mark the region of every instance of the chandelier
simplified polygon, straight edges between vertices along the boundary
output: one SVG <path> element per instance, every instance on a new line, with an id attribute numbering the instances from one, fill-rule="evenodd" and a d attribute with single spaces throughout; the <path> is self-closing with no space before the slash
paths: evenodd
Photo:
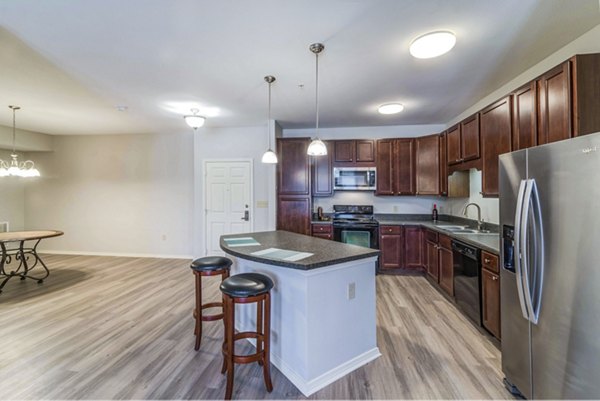
<path id="1" fill-rule="evenodd" d="M 13 110 L 13 122 L 12 149 L 11 160 L 10 162 L 6 162 L 0 159 L 0 177 L 12 176 L 25 177 L 39 177 L 40 175 L 39 171 L 35 167 L 34 162 L 30 160 L 19 162 L 16 152 L 16 133 L 15 112 L 21 108 L 20 107 L 11 105 L 7 107 Z"/>

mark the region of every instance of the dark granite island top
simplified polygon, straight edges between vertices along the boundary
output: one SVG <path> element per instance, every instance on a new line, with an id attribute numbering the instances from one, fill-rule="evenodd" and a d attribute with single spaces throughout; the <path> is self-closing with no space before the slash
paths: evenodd
<path id="1" fill-rule="evenodd" d="M 285 231 L 269 231 L 220 236 L 220 246 L 223 251 L 229 254 L 245 259 L 266 264 L 302 270 L 307 270 L 378 256 L 378 250 L 337 242 Z M 252 254 L 259 251 L 269 248 L 273 248 L 312 253 L 313 255 L 297 261 L 288 261 L 269 258 Z M 224 239 L 243 237 L 252 237 L 261 244 L 257 246 L 228 246 Z"/>

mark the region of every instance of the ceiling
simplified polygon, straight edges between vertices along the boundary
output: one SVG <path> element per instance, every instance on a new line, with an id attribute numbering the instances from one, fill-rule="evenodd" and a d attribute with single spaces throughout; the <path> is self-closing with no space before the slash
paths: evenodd
<path id="1" fill-rule="evenodd" d="M 11 125 L 10 103 L 23 106 L 17 117 L 17 127 L 52 134 L 103 134 L 173 132 L 185 128 L 182 116 L 195 106 L 208 116 L 207 127 L 249 126 L 266 124 L 267 85 L 262 78 L 270 73 L 278 79 L 272 86 L 273 116 L 285 128 L 311 128 L 315 122 L 315 58 L 308 48 L 311 43 L 322 42 L 326 47 L 320 57 L 320 125 L 324 127 L 369 126 L 446 123 L 489 93 L 600 23 L 599 0 L 332 0 L 22 0 L 0 2 L 0 125 Z M 409 56 L 408 46 L 413 38 L 427 31 L 449 29 L 457 34 L 457 44 L 451 52 L 436 59 L 420 60 Z M 407 107 L 402 114 L 385 116 L 376 113 L 378 104 L 399 101 Z M 117 111 L 117 105 L 127 106 L 127 111 Z"/>

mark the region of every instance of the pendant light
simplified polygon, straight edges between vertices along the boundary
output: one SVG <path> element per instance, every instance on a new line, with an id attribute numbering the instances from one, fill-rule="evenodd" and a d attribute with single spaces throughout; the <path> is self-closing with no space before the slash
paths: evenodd
<path id="1" fill-rule="evenodd" d="M 13 137 L 12 135 L 13 143 L 12 152 L 11 156 L 12 160 L 8 163 L 0 159 L 0 177 L 10 176 L 27 177 L 40 177 L 40 172 L 36 169 L 33 161 L 29 160 L 22 162 L 18 162 L 18 156 L 16 153 L 16 120 L 15 113 L 21 107 L 10 105 L 9 108 L 12 109 L 13 115 Z"/>
<path id="2" fill-rule="evenodd" d="M 315 137 L 310 143 L 307 151 L 308 155 L 313 156 L 320 156 L 327 155 L 327 149 L 325 144 L 320 140 L 318 136 L 319 120 L 319 107 L 318 84 L 319 69 L 318 66 L 318 57 L 320 52 L 324 49 L 324 45 L 320 43 L 315 43 L 310 45 L 309 50 L 315 54 L 316 58 L 316 88 L 315 92 L 316 114 L 316 124 Z"/>
<path id="3" fill-rule="evenodd" d="M 278 159 L 276 153 L 272 150 L 271 145 L 270 120 L 271 122 L 271 84 L 277 79 L 273 76 L 269 75 L 264 77 L 264 79 L 268 84 L 268 118 L 267 123 L 268 145 L 268 149 L 263 155 L 261 159 L 262 163 L 270 164 L 274 164 L 278 163 Z"/>
<path id="4" fill-rule="evenodd" d="M 203 126 L 205 121 L 205 117 L 198 115 L 199 111 L 196 107 L 191 109 L 192 114 L 190 115 L 185 115 L 184 118 L 185 122 L 192 128 L 195 130 L 198 128 Z"/>

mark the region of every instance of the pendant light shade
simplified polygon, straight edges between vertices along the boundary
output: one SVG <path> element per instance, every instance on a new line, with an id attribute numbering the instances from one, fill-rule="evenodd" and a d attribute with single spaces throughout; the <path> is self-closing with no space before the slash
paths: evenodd
<path id="1" fill-rule="evenodd" d="M 278 163 L 278 159 L 276 153 L 272 150 L 271 145 L 271 134 L 270 130 L 271 112 L 271 84 L 277 79 L 273 76 L 269 75 L 264 77 L 264 79 L 268 84 L 268 114 L 267 125 L 268 145 L 268 149 L 263 155 L 261 161 L 263 163 L 270 164 L 274 164 Z"/>
<path id="2" fill-rule="evenodd" d="M 276 154 L 273 150 L 269 148 L 263 155 L 261 161 L 263 163 L 270 164 L 274 164 L 278 163 L 278 159 Z"/>
<path id="3" fill-rule="evenodd" d="M 310 51 L 314 53 L 316 58 L 316 83 L 315 87 L 316 119 L 316 125 L 315 136 L 312 140 L 308 147 L 307 154 L 311 156 L 322 156 L 327 155 L 327 149 L 325 144 L 320 140 L 318 136 L 319 120 L 319 104 L 318 79 L 319 75 L 318 58 L 320 52 L 324 49 L 324 45 L 320 43 L 315 43 L 309 46 Z"/>
<path id="4" fill-rule="evenodd" d="M 327 155 L 327 148 L 324 142 L 319 139 L 320 138 L 315 138 L 310 143 L 307 151 L 308 155 L 315 156 L 322 156 Z"/>
<path id="5" fill-rule="evenodd" d="M 192 109 L 191 110 L 192 114 L 190 115 L 185 115 L 184 118 L 185 121 L 188 125 L 189 126 L 195 130 L 198 128 L 203 126 L 205 121 L 205 117 L 198 115 L 199 111 L 198 109 L 194 108 Z"/>
<path id="6" fill-rule="evenodd" d="M 0 159 L 0 177 L 12 176 L 23 177 L 39 177 L 40 173 L 35 167 L 34 162 L 30 160 L 19 162 L 16 152 L 16 119 L 15 115 L 16 111 L 20 109 L 20 106 L 7 106 L 13 111 L 13 147 L 10 162 L 6 162 Z"/>

